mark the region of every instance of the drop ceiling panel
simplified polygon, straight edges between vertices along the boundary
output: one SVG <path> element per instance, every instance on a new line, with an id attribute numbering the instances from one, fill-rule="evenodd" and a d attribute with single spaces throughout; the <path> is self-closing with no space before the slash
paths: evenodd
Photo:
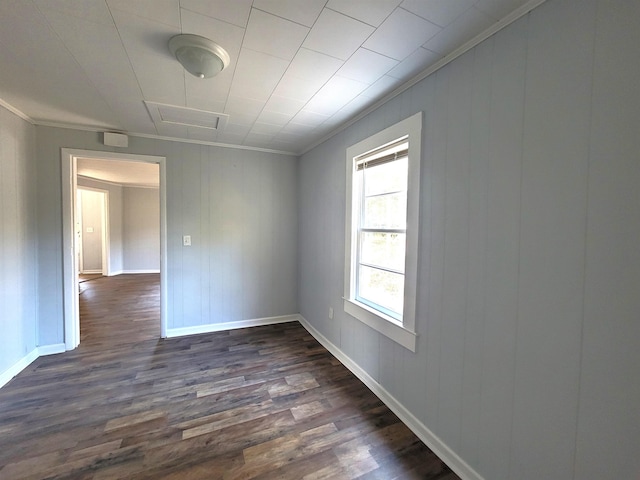
<path id="1" fill-rule="evenodd" d="M 364 23 L 331 10 L 324 9 L 303 44 L 304 47 L 318 52 L 344 60 L 348 59 L 374 31 L 374 28 Z"/>
<path id="2" fill-rule="evenodd" d="M 441 54 L 420 47 L 396 66 L 388 72 L 388 75 L 397 79 L 403 79 L 412 78 L 416 75 L 441 58 Z"/>
<path id="3" fill-rule="evenodd" d="M 297 53 L 287 70 L 287 74 L 304 79 L 322 79 L 324 84 L 343 64 L 343 60 L 311 50 L 302 47 Z"/>
<path id="4" fill-rule="evenodd" d="M 478 0 L 475 5 L 480 10 L 497 20 L 498 20 L 506 16 L 519 7 L 527 3 L 527 0 Z"/>
<path id="5" fill-rule="evenodd" d="M 420 16 L 425 19 L 441 27 L 448 25 L 464 12 L 473 6 L 476 0 L 403 0 L 401 7 Z"/>
<path id="6" fill-rule="evenodd" d="M 175 27 L 180 27 L 180 21 L 179 0 L 107 0 L 107 4 L 111 10 L 119 10 L 128 14 L 133 15 Z"/>
<path id="7" fill-rule="evenodd" d="M 452 29 L 446 29 L 439 33 L 426 43 L 423 46 L 429 50 L 444 54 L 453 50 L 464 42 L 468 35 L 475 36 L 491 26 L 495 21 L 494 19 L 473 7 L 456 19 L 451 25 Z M 465 31 L 466 34 L 460 33 Z"/>
<path id="8" fill-rule="evenodd" d="M 402 8 L 398 8 L 391 14 L 363 45 L 364 47 L 397 60 L 402 60 L 412 53 L 441 30 L 438 26 Z"/>
<path id="9" fill-rule="evenodd" d="M 326 2 L 326 0 L 254 0 L 253 5 L 255 8 L 278 16 L 308 27 L 312 26 L 321 12 Z"/>
<path id="10" fill-rule="evenodd" d="M 105 2 L 88 2 L 85 0 L 59 0 L 54 2 L 50 0 L 35 0 L 34 3 L 40 11 L 48 10 L 58 12 L 63 15 L 102 25 L 113 25 L 113 20 L 110 12 Z"/>
<path id="11" fill-rule="evenodd" d="M 309 31 L 309 28 L 253 8 L 246 31 L 243 44 L 245 48 L 265 53 L 288 60 L 292 60 Z M 265 42 L 266 37 L 269 41 Z"/>
<path id="12" fill-rule="evenodd" d="M 112 98 L 121 96 L 130 97 L 139 97 L 141 92 L 117 31 L 112 22 L 109 26 L 75 18 L 71 19 L 66 15 L 57 11 L 42 10 L 48 22 L 65 44 L 72 55 L 94 85 L 99 89 L 108 93 L 107 97 Z M 97 49 L 103 49 L 103 54 L 99 56 L 94 55 Z"/>
<path id="13" fill-rule="evenodd" d="M 200 14 L 242 27 L 246 26 L 251 8 L 252 0 L 235 0 L 231 1 L 225 0 L 180 0 L 180 4 L 182 8 Z"/>
<path id="14" fill-rule="evenodd" d="M 327 8 L 337 11 L 355 19 L 359 20 L 372 26 L 377 27 L 388 17 L 402 0 L 376 0 L 372 1 L 360 0 L 328 0 Z"/>
<path id="15" fill-rule="evenodd" d="M 288 123 L 291 119 L 292 115 L 269 111 L 268 112 L 265 108 L 258 117 L 256 121 L 261 123 L 268 124 L 276 125 L 281 127 Z"/>
<path id="16" fill-rule="evenodd" d="M 304 108 L 308 110 L 320 114 L 330 116 L 339 110 L 346 104 L 365 90 L 369 85 L 365 83 L 343 77 L 334 76 L 313 98 Z"/>
<path id="17" fill-rule="evenodd" d="M 305 105 L 304 101 L 289 98 L 276 95 L 272 95 L 266 103 L 264 109 L 265 112 L 273 112 L 293 116 Z"/>
<path id="18" fill-rule="evenodd" d="M 229 94 L 239 97 L 245 97 L 257 100 L 266 101 L 269 97 L 282 77 L 288 65 L 286 60 L 259 52 L 248 49 L 242 49 L 236 70 L 234 80 Z"/>
<path id="19" fill-rule="evenodd" d="M 286 146 L 303 149 L 404 83 L 523 4 L 528 0 L 253 0 L 0 0 L 0 88 L 2 99 L 38 123 L 59 124 L 160 135 L 185 139 L 208 139 L 246 146 Z M 219 43 L 231 56 L 230 65 L 215 78 L 202 80 L 189 75 L 168 51 L 168 39 L 181 32 L 202 35 Z M 147 101 L 231 114 L 229 126 L 236 130 L 222 133 L 160 122 L 156 128 L 144 105 Z"/>
<path id="20" fill-rule="evenodd" d="M 360 48 L 337 72 L 338 75 L 365 83 L 372 84 L 394 67 L 399 63 L 398 61 L 364 48 Z"/>
<path id="21" fill-rule="evenodd" d="M 245 33 L 245 29 L 229 23 L 213 18 L 195 13 L 185 9 L 181 9 L 182 27 L 182 32 L 177 33 L 186 33 L 198 35 L 206 37 L 218 44 L 228 52 L 231 58 L 230 68 L 233 69 L 239 54 Z M 165 44 L 165 50 L 168 51 L 168 47 Z M 165 43 L 168 45 L 168 38 Z"/>
<path id="22" fill-rule="evenodd" d="M 173 58 L 168 51 L 166 45 L 167 39 L 181 32 L 173 27 L 164 24 L 151 21 L 141 17 L 131 15 L 123 11 L 115 10 L 113 12 L 119 33 L 141 89 L 144 98 L 168 104 L 184 104 L 185 98 L 184 70 Z"/>
<path id="23" fill-rule="evenodd" d="M 306 102 L 312 98 L 319 89 L 325 84 L 327 80 L 320 77 L 313 80 L 292 76 L 287 73 L 285 75 L 278 84 L 273 93 L 282 96 Z"/>

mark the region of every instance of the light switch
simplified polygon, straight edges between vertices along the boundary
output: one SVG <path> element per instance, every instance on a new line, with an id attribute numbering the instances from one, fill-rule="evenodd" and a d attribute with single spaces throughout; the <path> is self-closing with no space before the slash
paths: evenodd
<path id="1" fill-rule="evenodd" d="M 190 235 L 187 235 L 183 236 L 183 246 L 191 246 L 191 237 Z"/>

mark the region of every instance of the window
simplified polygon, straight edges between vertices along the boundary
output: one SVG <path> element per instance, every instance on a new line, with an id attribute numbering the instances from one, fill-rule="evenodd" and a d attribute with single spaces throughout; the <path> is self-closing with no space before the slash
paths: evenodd
<path id="1" fill-rule="evenodd" d="M 415 352 L 415 315 L 417 267 L 419 188 L 419 175 L 422 115 L 419 113 L 370 137 L 347 149 L 347 190 L 345 288 L 344 307 L 346 312 L 409 349 Z"/>

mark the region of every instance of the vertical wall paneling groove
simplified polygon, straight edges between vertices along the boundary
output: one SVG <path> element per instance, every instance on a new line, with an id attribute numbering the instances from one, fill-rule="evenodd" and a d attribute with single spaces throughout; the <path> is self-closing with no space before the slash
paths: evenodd
<path id="1" fill-rule="evenodd" d="M 471 101 L 469 144 L 470 155 L 468 164 L 469 172 L 468 218 L 469 226 L 466 321 L 464 336 L 461 425 L 460 434 L 461 439 L 460 450 L 462 456 L 473 463 L 477 463 L 480 431 L 480 403 L 482 387 L 482 346 L 484 341 L 486 290 L 484 279 L 486 274 L 486 255 L 488 231 L 487 227 L 489 170 L 489 144 L 490 132 L 491 98 L 493 39 L 489 39 L 478 46 L 474 52 L 473 76 L 474 80 Z"/>
<path id="2" fill-rule="evenodd" d="M 446 180 L 445 190 L 444 259 L 445 266 L 443 281 L 441 344 L 440 364 L 448 367 L 441 370 L 439 386 L 438 430 L 443 440 L 452 448 L 457 451 L 460 446 L 463 366 L 466 317 L 466 305 L 468 272 L 469 210 L 469 170 L 468 163 L 469 153 L 471 86 L 473 78 L 473 52 L 468 52 L 450 65 L 449 92 L 447 107 L 447 139 L 445 176 Z"/>
<path id="3" fill-rule="evenodd" d="M 441 320 L 443 289 L 445 237 L 445 212 L 446 166 L 445 162 L 447 141 L 447 106 L 448 96 L 449 68 L 444 68 L 435 74 L 434 98 L 432 113 L 427 112 L 431 119 L 429 131 L 430 136 L 426 137 L 429 152 L 432 156 L 432 175 L 430 180 L 431 194 L 431 209 L 432 243 L 428 247 L 430 251 L 431 261 L 428 309 L 423 307 L 428 319 L 427 338 L 427 354 L 425 370 L 425 380 L 426 394 L 424 406 L 424 417 L 428 425 L 437 425 L 438 421 L 440 366 L 442 324 Z"/>
<path id="4" fill-rule="evenodd" d="M 640 250 L 637 245 L 640 234 L 640 112 L 640 65 L 637 47 L 640 43 L 640 3 L 620 1 L 598 1 L 594 55 L 592 108 L 590 136 L 587 233 L 583 336 L 575 472 L 574 480 L 585 480 L 593 478 L 638 478 L 640 471 L 640 384 L 637 377 L 640 363 L 640 294 Z M 599 461 L 603 454 L 607 462 Z"/>
<path id="5" fill-rule="evenodd" d="M 531 13 L 528 41 L 523 150 L 520 257 L 513 434 L 512 439 L 511 470 L 523 480 L 549 477 L 570 478 L 572 474 L 577 409 L 584 267 L 587 169 L 593 40 L 594 1 L 558 1 L 555 9 L 544 6 Z"/>
<path id="6" fill-rule="evenodd" d="M 509 458 L 511 439 L 514 381 L 519 252 L 521 163 L 524 90 L 526 66 L 526 35 L 528 22 L 526 18 L 498 33 L 494 38 L 491 79 L 491 105 L 489 121 L 489 151 L 488 174 L 486 272 L 483 278 L 485 285 L 485 326 L 482 341 L 482 372 L 480 404 L 480 437 L 478 449 L 479 469 L 486 478 L 508 478 Z"/>
<path id="7" fill-rule="evenodd" d="M 35 128 L 5 108 L 0 106 L 0 304 L 2 309 L 0 316 L 0 385 L 1 387 L 37 356 L 37 246 L 36 226 L 37 216 L 36 210 L 35 153 Z"/>

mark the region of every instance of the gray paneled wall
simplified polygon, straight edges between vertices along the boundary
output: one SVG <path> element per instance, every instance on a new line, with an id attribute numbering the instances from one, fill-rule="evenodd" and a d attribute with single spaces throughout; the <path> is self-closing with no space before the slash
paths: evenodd
<path id="1" fill-rule="evenodd" d="M 168 307 L 169 329 L 292 314 L 297 313 L 296 259 L 297 255 L 297 159 L 291 156 L 131 137 L 129 148 L 116 151 L 136 154 L 165 156 L 167 160 L 167 189 Z M 99 134 L 68 129 L 37 127 L 39 238 L 46 246 L 39 254 L 40 278 L 39 288 L 40 340 L 41 344 L 59 344 L 64 340 L 62 291 L 60 183 L 46 180 L 60 177 L 60 147 L 101 151 L 116 149 L 101 145 Z M 182 235 L 192 235 L 192 247 L 182 247 Z"/>
<path id="2" fill-rule="evenodd" d="M 110 274 L 122 273 L 123 268 L 123 187 L 112 183 L 103 182 L 89 178 L 78 177 L 78 186 L 84 186 L 106 191 L 108 192 L 109 213 L 108 211 L 109 223 L 109 250 L 108 267 Z"/>
<path id="3" fill-rule="evenodd" d="M 35 128 L 0 105 L 0 369 L 0 374 L 3 380 L 9 380 L 2 375 L 18 362 L 35 350 L 37 345 L 37 259 L 35 162 L 34 157 Z"/>
<path id="4" fill-rule="evenodd" d="M 551 0 L 302 157 L 299 175 L 300 206 L 299 271 L 301 315 L 380 384 L 484 479 L 586 479 L 636 478 L 640 472 L 640 247 L 640 97 L 636 88 L 640 83 L 640 3 L 627 1 Z M 424 111 L 417 353 L 411 353 L 340 311 L 344 262 L 344 164 L 346 147 L 418 111 Z M 334 321 L 327 318 L 330 305 L 335 309 Z"/>
<path id="5" fill-rule="evenodd" d="M 124 272 L 160 271 L 160 205 L 159 190 L 154 188 L 124 187 L 123 192 L 123 254 Z"/>

